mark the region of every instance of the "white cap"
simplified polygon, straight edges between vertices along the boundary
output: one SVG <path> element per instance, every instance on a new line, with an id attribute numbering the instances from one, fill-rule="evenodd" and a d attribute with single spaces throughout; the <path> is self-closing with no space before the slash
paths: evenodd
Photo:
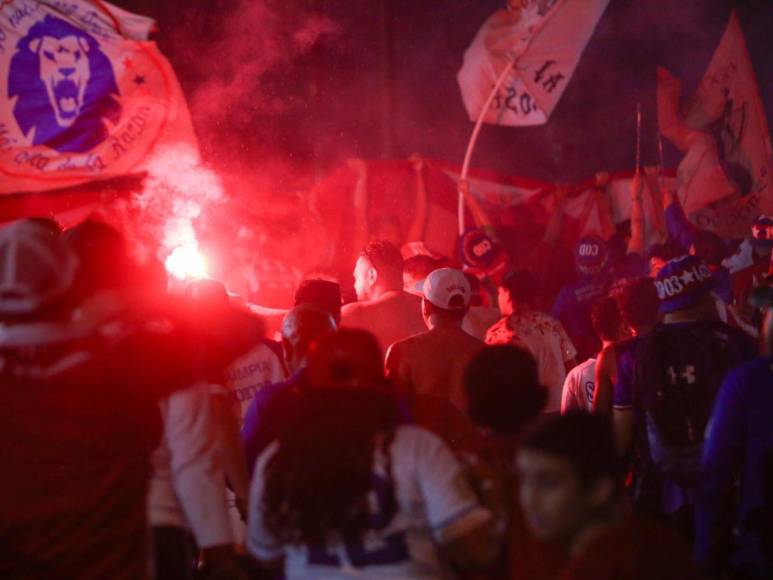
<path id="1" fill-rule="evenodd" d="M 430 273 L 424 281 L 422 287 L 423 296 L 436 307 L 448 310 L 463 310 L 469 306 L 472 292 L 469 282 L 461 270 L 449 268 L 441 268 Z M 456 296 L 461 296 L 461 300 L 454 300 Z"/>

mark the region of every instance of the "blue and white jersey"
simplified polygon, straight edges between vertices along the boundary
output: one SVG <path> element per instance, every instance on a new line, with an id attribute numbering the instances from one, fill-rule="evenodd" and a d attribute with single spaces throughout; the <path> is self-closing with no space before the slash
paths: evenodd
<path id="1" fill-rule="evenodd" d="M 437 436 L 419 427 L 405 425 L 397 428 L 391 448 L 393 480 L 389 480 L 384 468 L 385 462 L 381 452 L 375 451 L 374 465 L 375 487 L 369 499 L 373 512 L 373 528 L 367 531 L 364 538 L 355 542 L 332 541 L 328 546 L 295 546 L 278 544 L 265 527 L 262 508 L 265 466 L 278 449 L 277 441 L 268 447 L 257 461 L 250 495 L 247 547 L 252 554 L 261 560 L 273 560 L 285 555 L 285 575 L 288 580 L 301 579 L 391 578 L 440 579 L 453 577 L 441 560 L 437 547 L 456 539 L 491 520 L 491 512 L 482 508 L 467 482 L 455 457 Z M 398 510 L 388 522 L 383 515 L 386 497 L 393 489 Z"/>
<path id="2" fill-rule="evenodd" d="M 590 358 L 576 366 L 568 373 L 563 386 L 561 409 L 562 414 L 572 411 L 584 411 L 591 412 L 595 390 L 595 380 L 596 358 Z"/>
<path id="3" fill-rule="evenodd" d="M 250 404 L 259 390 L 266 385 L 283 382 L 287 377 L 286 371 L 278 353 L 268 345 L 268 341 L 261 341 L 252 349 L 233 362 L 224 372 L 222 385 L 213 385 L 213 393 L 220 394 L 227 396 L 233 405 L 239 407 L 240 427 L 243 422 Z"/>

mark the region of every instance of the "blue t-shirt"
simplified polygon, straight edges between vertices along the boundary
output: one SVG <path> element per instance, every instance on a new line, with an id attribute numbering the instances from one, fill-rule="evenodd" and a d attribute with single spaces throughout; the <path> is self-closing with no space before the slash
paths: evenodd
<path id="1" fill-rule="evenodd" d="M 734 553 L 734 564 L 752 566 L 764 577 L 773 577 L 772 563 L 767 563 L 758 538 L 749 528 L 750 515 L 765 505 L 763 470 L 765 463 L 773 459 L 773 357 L 763 357 L 739 367 L 728 373 L 719 391 L 704 444 L 702 489 L 696 508 L 696 558 L 704 564 L 709 559 L 712 546 L 712 533 L 726 516 L 722 509 L 723 496 L 740 474 L 740 490 L 734 523 L 739 531 Z M 726 526 L 733 525 L 728 520 Z"/>
<path id="2" fill-rule="evenodd" d="M 305 383 L 305 375 L 302 371 L 296 373 L 286 381 L 262 387 L 256 394 L 246 412 L 242 432 L 242 439 L 245 451 L 249 473 L 253 472 L 256 459 L 270 443 L 279 437 L 282 427 L 290 423 L 297 414 L 301 389 Z"/>
<path id="3" fill-rule="evenodd" d="M 593 328 L 591 320 L 591 310 L 595 302 L 607 294 L 610 283 L 610 276 L 607 272 L 594 277 L 582 279 L 571 285 L 566 286 L 561 290 L 552 308 L 552 316 L 561 322 L 576 348 L 578 352 L 578 359 L 584 360 L 593 356 L 599 351 L 601 343 Z"/>

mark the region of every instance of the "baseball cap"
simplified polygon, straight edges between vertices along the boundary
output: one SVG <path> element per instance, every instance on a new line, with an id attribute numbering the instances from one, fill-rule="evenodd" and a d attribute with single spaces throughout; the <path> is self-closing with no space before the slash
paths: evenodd
<path id="1" fill-rule="evenodd" d="M 462 271 L 451 268 L 441 268 L 430 273 L 422 284 L 422 292 L 425 299 L 435 306 L 447 310 L 464 310 L 469 306 L 472 294 L 469 282 Z"/>
<path id="2" fill-rule="evenodd" d="M 755 219 L 751 226 L 752 238 L 754 245 L 760 245 L 766 248 L 773 248 L 773 217 L 765 215 L 761 215 Z"/>
<path id="3" fill-rule="evenodd" d="M 689 308 L 698 303 L 711 289 L 712 274 L 707 263 L 699 257 L 687 255 L 675 258 L 666 263 L 657 276 L 655 284 L 661 304 L 660 311 L 666 313 Z"/>
<path id="4" fill-rule="evenodd" d="M 78 262 L 75 254 L 68 244 L 56 233 L 46 226 L 31 220 L 25 220 L 12 223 L 0 228 L 0 314 L 9 315 L 24 315 L 33 314 L 43 307 L 48 305 L 66 293 L 72 287 Z"/>
<path id="5" fill-rule="evenodd" d="M 574 255 L 576 267 L 581 274 L 591 275 L 601 272 L 608 263 L 609 255 L 607 244 L 604 240 L 597 236 L 587 236 L 582 238 L 577 242 Z"/>

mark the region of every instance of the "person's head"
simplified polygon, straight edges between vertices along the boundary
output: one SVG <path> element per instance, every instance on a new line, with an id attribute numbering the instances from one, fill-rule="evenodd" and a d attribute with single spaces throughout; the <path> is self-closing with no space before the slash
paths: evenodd
<path id="1" fill-rule="evenodd" d="M 78 292 L 85 297 L 106 290 L 122 291 L 127 288 L 135 268 L 122 235 L 112 227 L 102 222 L 91 220 L 87 220 L 65 231 L 62 235 L 73 249 L 79 259 L 79 266 L 76 283 Z"/>
<path id="2" fill-rule="evenodd" d="M 650 246 L 647 253 L 650 273 L 650 278 L 655 278 L 662 267 L 670 260 L 678 256 L 682 253 L 679 248 L 670 243 L 655 243 Z"/>
<path id="3" fill-rule="evenodd" d="M 293 309 L 285 316 L 281 328 L 281 339 L 286 362 L 291 371 L 296 371 L 305 366 L 309 352 L 314 342 L 326 333 L 335 330 L 336 326 L 332 316 L 327 312 L 310 305 L 302 305 Z"/>
<path id="4" fill-rule="evenodd" d="M 331 389 L 358 388 L 362 386 L 371 387 L 381 385 L 385 382 L 383 356 L 379 343 L 373 334 L 363 329 L 342 328 L 336 331 L 330 331 L 320 336 L 315 342 L 308 357 L 307 375 L 310 386 L 314 388 Z"/>
<path id="5" fill-rule="evenodd" d="M 503 316 L 508 316 L 524 306 L 529 306 L 534 303 L 536 290 L 536 286 L 534 281 L 534 277 L 530 272 L 522 271 L 514 271 L 505 275 L 500 283 L 498 290 L 498 307 Z"/>
<path id="6" fill-rule="evenodd" d="M 557 541 L 569 547 L 583 529 L 611 517 L 618 504 L 621 491 L 621 463 L 616 452 L 613 431 L 608 417 L 577 412 L 561 416 L 548 416 L 521 437 L 517 460 L 520 498 L 529 528 L 537 538 L 543 541 Z"/>
<path id="7" fill-rule="evenodd" d="M 639 334 L 651 328 L 657 323 L 660 306 L 660 301 L 654 281 L 648 277 L 643 277 L 632 281 L 622 287 L 617 297 L 617 304 L 623 323 L 635 333 Z"/>
<path id="8" fill-rule="evenodd" d="M 694 235 L 694 241 L 689 250 L 690 255 L 698 256 L 704 258 L 709 265 L 717 267 L 721 265 L 723 260 L 727 257 L 727 248 L 722 238 L 712 231 L 700 230 Z"/>
<path id="9" fill-rule="evenodd" d="M 379 240 L 368 244 L 359 257 L 355 265 L 354 274 L 354 285 L 358 300 L 363 301 L 372 300 L 379 297 L 384 292 L 391 290 L 400 290 L 403 286 L 403 259 L 398 249 L 391 243 L 383 240 Z"/>
<path id="10" fill-rule="evenodd" d="M 620 339 L 622 322 L 622 318 L 616 300 L 610 297 L 604 297 L 597 301 L 593 306 L 591 310 L 591 321 L 595 332 L 602 342 L 612 342 Z"/>
<path id="11" fill-rule="evenodd" d="M 422 312 L 426 325 L 431 328 L 446 324 L 461 326 L 464 317 L 469 309 L 471 294 L 469 282 L 463 273 L 459 270 L 451 268 L 441 268 L 430 273 L 422 284 L 423 297 L 422 304 Z"/>
<path id="12" fill-rule="evenodd" d="M 440 267 L 439 261 L 431 256 L 423 254 L 418 254 L 405 259 L 403 273 L 403 286 L 405 291 L 421 296 L 421 292 L 417 287 L 430 273 Z"/>
<path id="13" fill-rule="evenodd" d="M 609 251 L 607 243 L 598 236 L 587 236 L 580 239 L 576 244 L 574 255 L 576 268 L 579 274 L 583 276 L 594 276 L 600 273 L 606 268 L 609 263 Z"/>
<path id="14" fill-rule="evenodd" d="M 78 266 L 78 259 L 71 247 L 60 235 L 47 226 L 32 220 L 24 220 L 5 225 L 0 228 L 0 292 L 0 320 L 9 323 L 33 320 L 59 319 L 69 308 L 73 299 L 73 288 Z"/>
<path id="15" fill-rule="evenodd" d="M 660 312 L 667 314 L 682 313 L 695 310 L 699 317 L 703 317 L 704 305 L 714 305 L 710 298 L 712 275 L 707 263 L 700 257 L 687 255 L 672 259 L 660 270 L 655 281 L 655 285 L 660 302 Z"/>
<path id="16" fill-rule="evenodd" d="M 338 325 L 341 320 L 341 305 L 342 299 L 340 285 L 336 282 L 319 279 L 306 279 L 300 285 L 295 293 L 294 302 L 296 307 L 305 304 L 309 304 L 329 313 Z"/>
<path id="17" fill-rule="evenodd" d="M 537 365 L 533 356 L 525 350 L 512 345 L 498 345 L 483 348 L 468 364 L 463 375 L 463 385 L 468 404 L 468 414 L 477 425 L 500 435 L 508 435 L 517 434 L 527 422 L 535 418 L 546 405 L 548 397 L 547 389 L 539 383 Z"/>
<path id="18" fill-rule="evenodd" d="M 218 311 L 229 307 L 230 301 L 227 291 L 222 283 L 211 279 L 199 279 L 189 283 L 185 290 L 185 295 L 197 308 L 209 311 Z"/>
<path id="19" fill-rule="evenodd" d="M 770 256 L 773 249 L 773 217 L 764 215 L 759 215 L 754 221 L 751 227 L 751 237 L 752 243 L 755 253 L 761 256 Z"/>
<path id="20" fill-rule="evenodd" d="M 62 233 L 62 228 L 60 224 L 52 217 L 35 216 L 35 217 L 24 218 L 22 221 L 29 223 L 35 223 L 42 226 L 47 229 L 53 234 L 58 235 Z"/>

